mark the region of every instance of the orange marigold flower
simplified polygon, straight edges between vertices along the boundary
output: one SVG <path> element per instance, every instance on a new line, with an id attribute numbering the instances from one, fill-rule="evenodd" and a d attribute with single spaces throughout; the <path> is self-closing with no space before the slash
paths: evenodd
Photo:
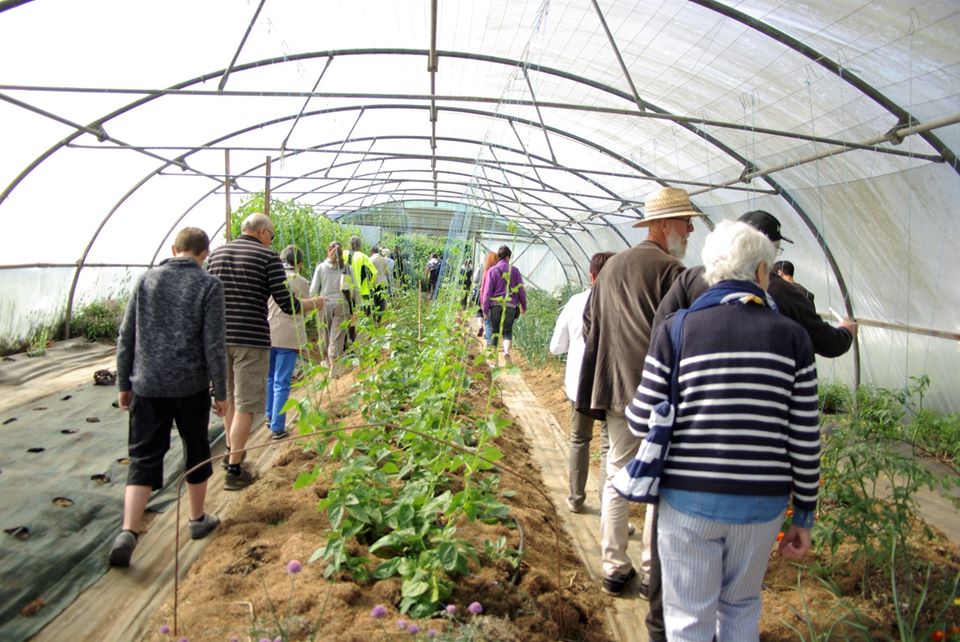
<path id="1" fill-rule="evenodd" d="M 819 482 L 819 486 L 823 487 L 825 483 L 824 479 L 820 479 Z"/>
<path id="2" fill-rule="evenodd" d="M 785 533 L 782 531 L 780 531 L 777 536 L 777 541 L 779 542 L 783 540 L 785 536 Z"/>
<path id="3" fill-rule="evenodd" d="M 792 517 L 794 514 L 794 509 L 791 507 L 786 510 L 786 516 L 788 517 Z"/>
<path id="4" fill-rule="evenodd" d="M 941 642 L 944 638 L 944 632 L 941 630 L 935 630 L 931 635 L 931 639 L 934 642 Z"/>

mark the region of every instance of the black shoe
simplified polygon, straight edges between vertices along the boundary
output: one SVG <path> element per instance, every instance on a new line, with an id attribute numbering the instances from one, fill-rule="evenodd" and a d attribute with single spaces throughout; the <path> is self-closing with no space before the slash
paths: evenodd
<path id="1" fill-rule="evenodd" d="M 271 438 L 274 441 L 280 441 L 285 439 L 289 437 L 289 433 L 285 429 L 279 432 L 273 432 Z"/>
<path id="2" fill-rule="evenodd" d="M 256 476 L 241 467 L 239 474 L 233 474 L 228 470 L 225 476 L 225 482 L 224 489 L 228 491 L 233 491 L 240 490 L 250 485 L 256 481 Z"/>
<path id="3" fill-rule="evenodd" d="M 127 567 L 129 566 L 132 553 L 137 544 L 137 537 L 132 531 L 124 530 L 117 536 L 109 553 L 109 562 L 111 566 L 120 567 Z"/>
<path id="4" fill-rule="evenodd" d="M 644 599 L 649 601 L 650 597 L 650 590 L 648 582 L 642 579 L 638 585 L 638 593 L 640 597 Z"/>
<path id="5" fill-rule="evenodd" d="M 605 593 L 616 596 L 621 595 L 627 585 L 637 578 L 637 574 L 636 569 L 632 568 L 626 575 L 620 575 L 616 574 L 604 578 L 602 582 L 602 588 Z"/>

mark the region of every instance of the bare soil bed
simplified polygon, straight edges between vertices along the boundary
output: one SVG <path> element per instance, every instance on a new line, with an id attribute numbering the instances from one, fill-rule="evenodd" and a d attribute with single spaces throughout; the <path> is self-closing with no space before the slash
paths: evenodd
<path id="1" fill-rule="evenodd" d="M 504 536 L 512 547 L 522 547 L 524 557 L 518 570 L 505 563 L 471 569 L 471 574 L 459 579 L 451 603 L 457 608 L 455 615 L 416 621 L 397 613 L 401 584 L 397 578 L 360 584 L 341 574 L 333 582 L 324 578 L 325 561 L 306 563 L 315 550 L 324 545 L 328 519 L 315 508 L 319 497 L 323 497 L 330 470 L 326 468 L 315 484 L 298 491 L 291 487 L 299 472 L 310 471 L 321 460 L 308 441 L 284 443 L 274 467 L 255 484 L 239 493 L 239 502 L 179 587 L 178 634 L 192 640 L 315 640 L 353 642 L 393 639 L 434 639 L 518 641 L 574 640 L 601 642 L 611 639 L 603 621 L 608 598 L 588 582 L 584 567 L 562 534 L 552 503 L 524 481 L 502 474 L 503 499 L 520 528 L 501 524 L 463 523 L 459 532 L 483 551 L 483 540 Z M 537 475 L 530 448 L 517 426 L 507 426 L 496 444 L 504 453 L 503 465 Z M 173 625 L 172 599 L 153 617 L 150 640 L 171 640 L 160 628 Z M 485 401 L 490 377 L 485 368 L 474 372 L 471 392 L 479 408 Z M 302 570 L 294 575 L 287 571 L 290 560 L 302 561 Z M 482 605 L 483 615 L 469 614 L 468 606 L 475 601 Z M 344 415 L 345 394 L 330 403 Z M 377 605 L 385 606 L 388 614 L 378 619 L 371 615 Z M 346 424 L 360 423 L 359 417 L 347 417 Z"/>
<path id="2" fill-rule="evenodd" d="M 858 612 L 867 631 L 858 633 L 853 639 L 899 640 L 889 580 L 869 586 L 867 593 L 875 596 L 871 599 L 862 597 L 862 567 L 849 561 L 848 547 L 841 547 L 833 557 L 827 549 L 819 554 L 810 554 L 801 565 L 784 559 L 774 552 L 768 567 L 762 598 L 763 603 L 760 627 L 762 640 L 766 642 L 798 640 L 797 634 L 789 628 L 788 623 L 804 632 L 804 639 L 813 639 L 804 619 L 812 620 L 816 631 L 825 632 L 839 619 L 846 614 L 849 620 L 851 610 Z M 570 404 L 563 393 L 563 367 L 557 362 L 548 362 L 545 366 L 530 367 L 520 358 L 514 359 L 524 372 L 524 378 L 543 406 L 552 413 L 561 426 L 569 425 Z M 960 571 L 960 549 L 939 533 L 932 544 L 917 546 L 921 566 L 931 568 L 930 586 L 945 585 Z M 831 579 L 839 589 L 841 598 L 836 597 L 815 575 L 814 569 L 818 564 L 832 568 Z M 960 606 L 951 606 L 947 613 L 948 622 L 960 625 Z M 840 625 L 829 639 L 847 639 L 846 634 L 852 632 Z M 921 622 L 928 621 L 935 615 L 932 606 L 921 613 Z"/>

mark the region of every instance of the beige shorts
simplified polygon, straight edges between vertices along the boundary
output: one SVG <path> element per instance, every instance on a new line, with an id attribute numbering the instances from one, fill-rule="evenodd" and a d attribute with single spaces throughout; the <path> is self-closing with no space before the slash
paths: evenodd
<path id="1" fill-rule="evenodd" d="M 234 401 L 236 412 L 261 413 L 265 412 L 266 398 L 266 383 L 269 366 L 269 348 L 261 348 L 227 345 L 227 401 Z"/>

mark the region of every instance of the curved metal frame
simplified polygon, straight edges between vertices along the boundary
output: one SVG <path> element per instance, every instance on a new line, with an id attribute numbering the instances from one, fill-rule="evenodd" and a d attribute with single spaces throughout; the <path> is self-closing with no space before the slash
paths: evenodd
<path id="1" fill-rule="evenodd" d="M 780 31 L 713 0 L 693 0 L 701 6 L 738 21 L 773 38 L 792 49 L 831 70 L 843 80 L 882 105 L 900 119 L 906 118 L 908 123 L 914 122 L 911 115 L 873 87 L 852 74 L 844 73 L 840 65 Z M 458 52 L 438 51 L 434 55 L 455 58 L 463 58 L 515 66 L 522 64 L 525 70 L 531 70 L 573 80 L 634 102 L 634 96 L 586 78 L 559 70 L 506 58 Z M 774 180 L 767 175 L 762 178 L 785 199 L 812 233 L 826 256 L 842 293 L 848 314 L 853 314 L 849 293 L 841 272 L 824 239 L 799 203 Z M 235 67 L 235 72 L 267 65 L 319 57 L 368 54 L 391 54 L 430 55 L 428 50 L 390 49 L 357 49 L 297 54 L 258 61 Z M 21 172 L 0 196 L 1 204 L 11 191 L 34 169 L 54 152 L 81 136 L 83 132 L 75 132 L 46 151 Z M 739 154 L 697 127 L 688 123 L 677 123 L 748 167 L 749 163 Z M 77 269 L 71 289 L 68 307 L 68 328 L 70 310 L 77 280 L 89 250 L 109 216 L 114 212 L 114 208 L 101 222 L 77 263 Z M 960 172 L 955 154 L 930 132 L 923 132 L 923 138 Z M 147 96 L 114 111 L 94 123 L 102 127 L 103 123 L 159 96 Z M 221 70 L 174 86 L 181 88 L 223 75 Z M 669 113 L 643 101 L 642 106 L 658 113 Z M 123 201 L 147 179 L 143 179 L 123 197 Z M 660 178 L 643 170 L 638 170 L 654 178 Z M 165 163 L 162 169 L 175 163 Z M 174 160 L 182 161 L 186 155 Z"/>

